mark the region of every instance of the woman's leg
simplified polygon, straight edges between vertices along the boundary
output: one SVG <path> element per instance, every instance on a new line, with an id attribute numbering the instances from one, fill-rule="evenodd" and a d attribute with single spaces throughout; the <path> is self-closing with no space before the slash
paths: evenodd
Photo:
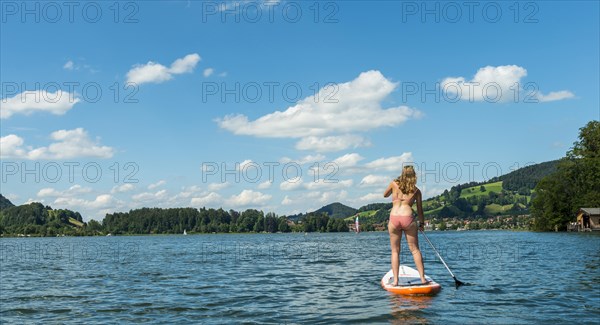
<path id="1" fill-rule="evenodd" d="M 395 229 L 390 221 L 388 224 L 388 230 L 390 235 L 391 255 L 391 265 L 394 277 L 393 285 L 396 286 L 398 282 L 399 264 L 400 243 L 401 239 L 401 230 L 399 231 Z"/>
<path id="2" fill-rule="evenodd" d="M 414 261 L 417 268 L 419 272 L 422 283 L 426 283 L 427 282 L 424 276 L 424 265 L 418 243 L 418 230 L 417 223 L 413 222 L 405 231 L 405 236 L 410 250 L 413 256 Z"/>

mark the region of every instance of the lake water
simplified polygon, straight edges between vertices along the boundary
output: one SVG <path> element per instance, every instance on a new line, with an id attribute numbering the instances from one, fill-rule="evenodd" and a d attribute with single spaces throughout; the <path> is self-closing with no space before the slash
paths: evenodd
<path id="1" fill-rule="evenodd" d="M 385 232 L 322 234 L 235 234 L 61 238 L 0 238 L 0 324 L 49 322 L 56 323 L 240 323 L 420 323 L 453 324 L 600 323 L 600 233 L 542 233 L 491 231 L 427 232 L 459 280 L 474 284 L 456 289 L 453 280 L 424 240 L 420 241 L 425 260 L 426 273 L 442 285 L 442 291 L 435 296 L 408 297 L 391 295 L 380 287 L 380 279 L 389 269 L 389 237 Z M 404 246 L 400 262 L 413 266 L 412 257 Z"/>

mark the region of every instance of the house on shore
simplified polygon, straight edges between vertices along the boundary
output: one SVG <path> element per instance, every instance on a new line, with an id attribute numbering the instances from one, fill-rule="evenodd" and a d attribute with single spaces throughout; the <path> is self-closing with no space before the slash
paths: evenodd
<path id="1" fill-rule="evenodd" d="M 577 214 L 576 222 L 568 225 L 568 231 L 600 231 L 600 208 L 580 208 Z"/>

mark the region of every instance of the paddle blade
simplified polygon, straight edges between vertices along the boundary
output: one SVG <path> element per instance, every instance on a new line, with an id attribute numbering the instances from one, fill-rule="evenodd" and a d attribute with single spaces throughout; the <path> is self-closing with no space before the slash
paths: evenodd
<path id="1" fill-rule="evenodd" d="M 454 278 L 455 282 L 455 286 L 457 290 L 460 286 L 466 285 L 470 285 L 467 283 L 465 283 L 457 279 L 456 278 L 455 276 Z"/>

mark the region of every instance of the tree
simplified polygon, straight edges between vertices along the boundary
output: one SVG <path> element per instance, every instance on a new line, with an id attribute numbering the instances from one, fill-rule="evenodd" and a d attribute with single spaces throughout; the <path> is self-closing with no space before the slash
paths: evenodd
<path id="1" fill-rule="evenodd" d="M 564 230 L 567 224 L 573 220 L 576 212 L 580 207 L 600 206 L 600 155 L 598 151 L 600 147 L 600 122 L 592 121 L 580 129 L 579 140 L 575 142 L 573 147 L 559 163 L 556 172 L 547 176 L 540 181 L 536 187 L 536 194 L 532 201 L 532 213 L 534 217 L 534 229 L 541 231 L 550 231 L 557 227 Z"/>
<path id="2" fill-rule="evenodd" d="M 483 185 L 481 185 L 480 188 L 480 192 L 485 192 L 486 190 L 485 186 Z"/>

